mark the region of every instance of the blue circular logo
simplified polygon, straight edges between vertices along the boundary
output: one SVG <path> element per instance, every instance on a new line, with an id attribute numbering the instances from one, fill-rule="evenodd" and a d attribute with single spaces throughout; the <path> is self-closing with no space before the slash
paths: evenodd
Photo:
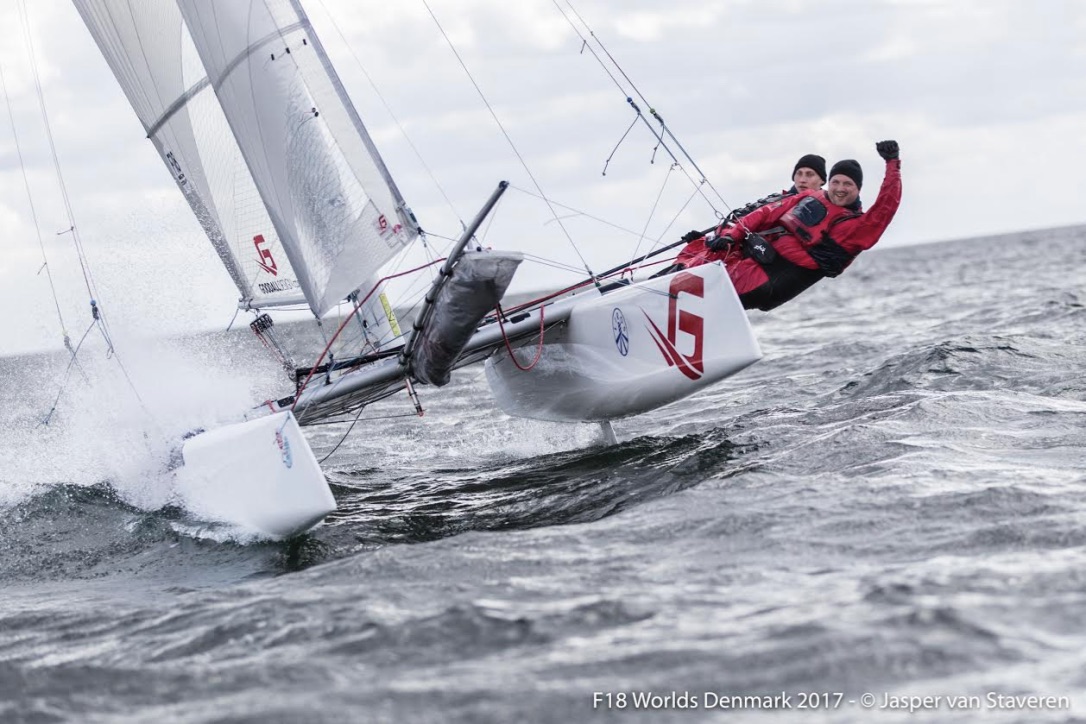
<path id="1" fill-rule="evenodd" d="M 622 356 L 628 356 L 630 343 L 628 327 L 623 314 L 619 308 L 614 308 L 612 315 L 612 327 L 613 337 L 616 347 Z"/>

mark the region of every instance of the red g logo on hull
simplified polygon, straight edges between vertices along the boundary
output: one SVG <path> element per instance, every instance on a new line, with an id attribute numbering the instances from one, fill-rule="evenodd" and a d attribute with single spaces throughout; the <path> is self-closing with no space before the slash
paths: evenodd
<path id="1" fill-rule="evenodd" d="M 697 380 L 704 375 L 703 348 L 704 318 L 698 315 L 679 308 L 680 296 L 682 292 L 700 298 L 704 298 L 704 278 L 684 271 L 674 277 L 669 288 L 669 310 L 666 336 L 645 312 L 650 329 L 650 333 L 669 366 L 677 366 L 680 372 L 692 380 Z M 685 355 L 679 352 L 676 346 L 680 333 L 693 337 L 693 354 Z"/>

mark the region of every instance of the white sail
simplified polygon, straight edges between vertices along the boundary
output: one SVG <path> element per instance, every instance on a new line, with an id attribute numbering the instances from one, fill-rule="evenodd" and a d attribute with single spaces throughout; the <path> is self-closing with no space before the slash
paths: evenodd
<path id="1" fill-rule="evenodd" d="M 416 235 L 416 227 L 298 2 L 290 0 L 177 0 L 209 78 L 313 312 L 321 314 L 349 294 Z"/>
<path id="2" fill-rule="evenodd" d="M 149 136 L 193 210 L 239 290 L 243 304 L 258 307 L 306 302 L 295 274 L 208 81 L 205 72 L 185 27 L 175 0 L 73 0 L 77 8 Z"/>
<path id="3" fill-rule="evenodd" d="M 177 0 L 73 0 L 137 114 L 241 292 L 243 304 L 259 308 L 307 301 L 314 314 L 322 314 L 368 279 L 375 278 L 377 269 L 418 232 L 299 5 L 292 2 Z"/>

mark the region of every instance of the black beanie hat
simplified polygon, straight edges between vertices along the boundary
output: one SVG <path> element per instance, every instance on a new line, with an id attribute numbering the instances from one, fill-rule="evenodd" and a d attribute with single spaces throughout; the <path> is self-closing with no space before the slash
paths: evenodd
<path id="1" fill-rule="evenodd" d="M 855 182 L 858 188 L 862 188 L 863 178 L 863 174 L 861 166 L 856 160 L 849 159 L 839 161 L 832 166 L 830 173 L 830 178 L 836 175 L 841 174 L 847 176 Z"/>
<path id="2" fill-rule="evenodd" d="M 808 168 L 817 173 L 824 182 L 828 180 L 826 173 L 826 164 L 825 160 L 822 156 L 814 154 L 808 154 L 801 157 L 797 162 L 793 170 L 793 177 L 798 169 L 803 168 Z"/>

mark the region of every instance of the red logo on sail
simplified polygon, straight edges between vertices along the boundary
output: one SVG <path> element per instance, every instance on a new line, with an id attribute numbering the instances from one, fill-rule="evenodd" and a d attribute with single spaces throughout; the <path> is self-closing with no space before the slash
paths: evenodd
<path id="1" fill-rule="evenodd" d="M 704 298 L 704 281 L 702 277 L 689 273 L 680 273 L 672 280 L 669 290 L 670 298 L 667 331 L 666 336 L 645 312 L 650 328 L 650 333 L 669 366 L 677 366 L 680 372 L 693 381 L 704 375 L 703 346 L 704 318 L 700 316 L 679 308 L 679 296 L 681 292 L 700 298 Z M 678 351 L 677 345 L 680 332 L 693 338 L 693 355 L 684 355 Z"/>
<path id="2" fill-rule="evenodd" d="M 255 247 L 258 253 L 258 257 L 257 264 L 265 271 L 273 276 L 277 276 L 277 266 L 269 249 L 262 248 L 261 244 L 265 244 L 265 238 L 261 235 L 257 235 L 253 237 Z"/>
<path id="3" fill-rule="evenodd" d="M 376 228 L 379 235 L 383 238 L 390 236 L 397 236 L 403 231 L 403 225 L 398 223 L 390 227 L 388 220 L 385 215 L 382 214 L 378 216 L 376 223 Z"/>

